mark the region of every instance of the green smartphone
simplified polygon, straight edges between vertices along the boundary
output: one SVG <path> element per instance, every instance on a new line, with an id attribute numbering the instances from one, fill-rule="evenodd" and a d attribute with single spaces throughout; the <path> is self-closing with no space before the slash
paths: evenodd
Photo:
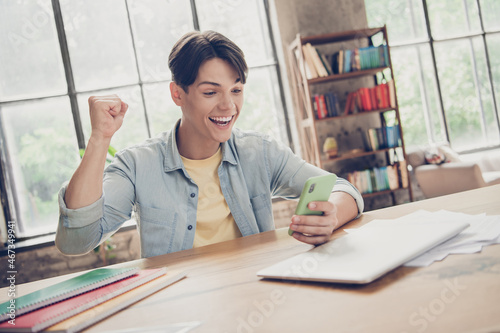
<path id="1" fill-rule="evenodd" d="M 320 215 L 323 213 L 320 211 L 312 211 L 307 207 L 310 202 L 315 201 L 328 201 L 331 194 L 333 188 L 336 182 L 337 178 L 336 174 L 330 174 L 321 176 L 312 177 L 307 180 L 304 186 L 297 206 L 295 211 L 295 215 Z M 289 229 L 288 233 L 291 237 L 294 231 Z"/>

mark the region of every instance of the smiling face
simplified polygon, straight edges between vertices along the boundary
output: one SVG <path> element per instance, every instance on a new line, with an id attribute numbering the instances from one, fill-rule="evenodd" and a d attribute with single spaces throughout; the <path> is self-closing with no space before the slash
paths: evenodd
<path id="1" fill-rule="evenodd" d="M 203 159 L 212 156 L 217 150 L 220 144 L 230 138 L 232 129 L 243 104 L 243 90 L 244 86 L 236 70 L 227 62 L 219 58 L 213 58 L 204 62 L 200 67 L 195 82 L 188 87 L 186 92 L 179 86 L 172 82 L 170 86 L 173 100 L 182 110 L 183 115 L 177 134 L 177 143 L 180 154 L 186 158 L 195 159 Z"/>

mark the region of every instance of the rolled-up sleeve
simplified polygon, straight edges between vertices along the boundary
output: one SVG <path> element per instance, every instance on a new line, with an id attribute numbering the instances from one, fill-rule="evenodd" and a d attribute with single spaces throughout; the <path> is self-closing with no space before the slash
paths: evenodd
<path id="1" fill-rule="evenodd" d="M 103 234 L 100 222 L 103 216 L 104 197 L 101 197 L 95 202 L 88 206 L 77 209 L 71 209 L 67 208 L 64 198 L 67 186 L 67 183 L 60 189 L 58 198 L 60 213 L 58 226 L 56 234 L 55 245 L 63 254 L 70 255 L 75 255 L 84 254 L 95 248 L 103 240 L 107 238 Z"/>
<path id="2" fill-rule="evenodd" d="M 103 217 L 103 210 L 104 200 L 102 196 L 95 202 L 88 206 L 77 209 L 71 209 L 67 208 L 64 198 L 67 187 L 67 184 L 64 184 L 59 193 L 58 202 L 59 200 L 60 214 L 64 227 L 69 228 L 79 228 L 84 227 L 96 222 Z"/>
<path id="3" fill-rule="evenodd" d="M 56 246 L 62 253 L 70 255 L 84 254 L 92 250 L 119 229 L 122 224 L 131 218 L 131 213 L 134 202 L 134 186 L 132 177 L 134 170 L 130 168 L 130 164 L 122 154 L 118 153 L 112 163 L 105 170 L 103 184 L 103 194 L 98 200 L 88 206 L 75 209 L 71 209 L 67 208 L 64 198 L 66 192 L 67 184 L 63 185 L 59 193 L 59 205 L 60 211 L 59 222 L 56 234 Z"/>
<path id="4" fill-rule="evenodd" d="M 356 202 L 358 209 L 358 214 L 356 218 L 360 217 L 364 210 L 364 202 L 363 198 L 361 194 L 350 182 L 343 178 L 338 177 L 335 185 L 332 191 L 333 192 L 344 192 L 352 196 Z"/>

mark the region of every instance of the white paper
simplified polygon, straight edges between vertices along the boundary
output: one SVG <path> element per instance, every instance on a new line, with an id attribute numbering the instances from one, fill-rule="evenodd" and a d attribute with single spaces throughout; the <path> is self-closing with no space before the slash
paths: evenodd
<path id="1" fill-rule="evenodd" d="M 420 210 L 396 219 L 374 220 L 357 229 L 343 229 L 348 233 L 352 233 L 362 228 L 395 228 L 399 222 L 404 221 L 419 224 L 435 223 L 437 221 L 462 221 L 468 223 L 469 227 L 456 236 L 406 263 L 405 266 L 418 267 L 423 267 L 428 266 L 434 262 L 442 260 L 450 254 L 467 254 L 480 252 L 484 246 L 495 244 L 500 244 L 500 215 L 486 216 L 485 214 L 473 215 L 442 210 L 435 212 Z"/>

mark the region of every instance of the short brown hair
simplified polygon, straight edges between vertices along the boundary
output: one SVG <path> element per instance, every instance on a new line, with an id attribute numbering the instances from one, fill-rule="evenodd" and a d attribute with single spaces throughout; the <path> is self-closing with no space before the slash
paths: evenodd
<path id="1" fill-rule="evenodd" d="M 177 41 L 172 50 L 169 56 L 169 67 L 172 74 L 172 80 L 186 91 L 189 85 L 193 84 L 196 79 L 200 67 L 204 61 L 215 58 L 219 58 L 229 63 L 237 72 L 243 85 L 246 81 L 246 77 L 248 69 L 242 50 L 234 43 L 226 37 L 219 33 L 214 31 L 208 31 L 202 32 L 194 31 L 186 34 Z"/>

